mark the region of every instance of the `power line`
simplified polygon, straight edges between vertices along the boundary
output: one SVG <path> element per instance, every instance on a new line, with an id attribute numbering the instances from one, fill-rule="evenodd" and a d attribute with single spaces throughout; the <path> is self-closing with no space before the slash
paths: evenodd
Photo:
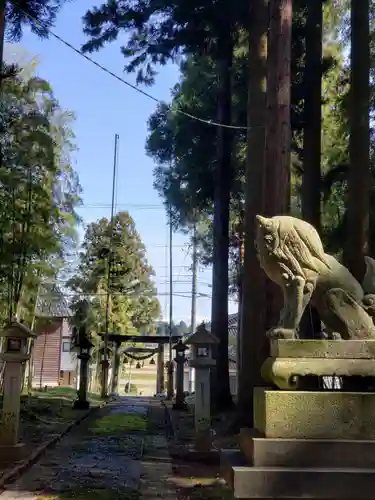
<path id="1" fill-rule="evenodd" d="M 180 267 L 180 270 L 177 276 L 177 281 L 178 281 L 181 275 L 184 276 L 182 273 L 183 270 L 189 270 L 190 266 L 184 266 L 184 264 L 188 255 L 189 255 L 189 247 L 185 252 L 185 254 L 182 263 Z"/>
<path id="2" fill-rule="evenodd" d="M 183 270 L 190 270 L 190 266 L 184 266 L 184 261 L 183 262 L 181 265 L 171 265 L 172 269 L 180 269 L 181 267 L 181 273 L 182 271 Z M 162 268 L 167 269 L 165 268 L 170 269 L 170 266 L 166 265 L 156 265 L 158 266 L 154 266 L 154 268 L 160 269 Z M 183 259 L 186 260 L 186 256 L 185 255 L 185 259 Z M 173 244 L 172 247 L 173 249 Z M 169 246 L 168 247 L 169 249 Z"/>
<path id="3" fill-rule="evenodd" d="M 163 210 L 164 212 L 164 207 L 157 204 L 149 204 L 151 205 L 143 204 L 128 204 L 116 203 L 116 207 L 125 207 L 132 210 Z M 111 208 L 111 204 L 107 203 L 83 203 L 77 207 L 77 209 L 81 209 L 81 208 L 85 209 L 102 208 Z"/>
<path id="4" fill-rule="evenodd" d="M 17 4 L 18 9 L 41 26 L 47 32 L 70 49 L 103 71 L 127 86 L 148 98 L 161 105 L 166 105 L 171 113 L 179 113 L 184 115 L 193 120 L 213 126 L 224 128 L 239 130 L 247 130 L 257 128 L 264 128 L 263 125 L 249 127 L 245 126 L 239 126 L 223 124 L 212 120 L 200 118 L 178 108 L 174 108 L 170 105 L 157 98 L 145 91 L 132 84 L 107 68 L 85 54 L 80 50 L 75 47 L 69 42 L 64 39 L 35 17 L 23 10 L 17 2 L 13 2 Z"/>
<path id="5" fill-rule="evenodd" d="M 107 292 L 87 293 L 64 292 L 59 294 L 58 296 L 51 294 L 41 294 L 38 296 L 42 299 L 43 298 L 54 298 L 54 297 L 58 298 L 62 297 L 71 298 L 76 296 L 85 297 L 107 297 Z M 117 297 L 125 297 L 132 298 L 132 295 L 128 293 L 115 292 L 111 292 L 109 295 Z M 180 291 L 178 292 L 173 292 L 173 296 L 178 296 L 185 297 L 184 293 L 185 294 L 190 294 L 186 297 L 191 298 L 191 291 Z M 157 292 L 151 297 L 156 298 L 158 296 L 166 296 L 164 295 L 170 296 L 170 292 Z M 202 297 L 209 297 L 205 294 L 202 294 Z"/>
<path id="6" fill-rule="evenodd" d="M 148 245 L 145 244 L 146 251 L 147 250 L 151 248 L 155 249 L 158 248 L 162 249 L 169 248 L 167 245 L 163 244 L 154 244 Z M 79 253 L 83 251 L 84 250 L 79 249 L 75 252 L 68 252 L 64 255 L 67 257 L 75 257 L 79 255 Z M 172 245 L 172 248 L 184 248 L 187 246 L 185 245 Z M 156 265 L 158 266 L 151 266 L 154 268 L 164 268 L 169 266 L 160 265 Z M 173 267 L 181 267 L 177 265 Z"/>
<path id="7" fill-rule="evenodd" d="M 166 245 L 164 244 L 155 244 L 151 245 L 147 245 L 146 248 L 146 249 L 153 248 L 160 248 L 165 249 L 166 247 Z M 172 245 L 172 248 L 184 248 L 187 246 L 185 245 Z M 165 267 L 163 266 L 156 266 L 159 267 Z"/>
<path id="8" fill-rule="evenodd" d="M 73 292 L 66 292 L 58 295 L 59 299 L 62 295 L 62 297 L 71 298 L 77 295 L 84 297 L 95 297 L 106 296 L 106 292 L 98 293 L 82 293 L 76 294 Z M 173 296 L 176 297 L 187 298 L 191 301 L 191 291 L 181 291 L 179 292 L 173 292 Z M 212 299 L 212 295 L 206 294 L 201 292 L 197 292 L 197 299 L 203 298 L 208 299 Z M 123 293 L 118 292 L 109 294 L 112 296 L 123 297 L 131 297 L 131 295 Z M 170 292 L 156 292 L 155 299 L 158 296 L 170 296 Z M 55 296 L 52 294 L 41 294 L 40 298 L 52 298 Z M 238 299 L 233 299 L 229 298 L 228 300 L 229 302 L 238 303 Z"/>

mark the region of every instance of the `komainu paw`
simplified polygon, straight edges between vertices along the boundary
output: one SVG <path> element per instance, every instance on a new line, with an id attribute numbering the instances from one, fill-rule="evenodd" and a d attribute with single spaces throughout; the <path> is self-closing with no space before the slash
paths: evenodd
<path id="1" fill-rule="evenodd" d="M 295 339 L 297 338 L 296 331 L 292 329 L 283 328 L 277 327 L 273 328 L 271 328 L 267 333 L 267 337 L 271 339 L 271 340 L 282 339 Z"/>

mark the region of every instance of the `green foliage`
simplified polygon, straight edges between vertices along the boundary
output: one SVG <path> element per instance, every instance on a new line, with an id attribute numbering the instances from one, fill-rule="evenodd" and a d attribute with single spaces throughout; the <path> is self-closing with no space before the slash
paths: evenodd
<path id="1" fill-rule="evenodd" d="M 156 296 L 156 290 L 151 279 L 153 272 L 152 268 L 148 265 L 145 254 L 146 250 L 135 228 L 134 222 L 127 212 L 120 212 L 113 218 L 113 225 L 106 217 L 89 225 L 86 231 L 76 275 L 68 281 L 68 285 L 73 291 L 75 295 L 72 306 L 75 311 L 81 306 L 83 296 L 89 301 L 86 325 L 92 335 L 103 333 L 106 329 L 107 289 L 109 291 L 109 305 L 108 309 L 109 331 L 114 331 L 121 334 L 136 334 L 141 328 L 152 327 L 154 321 L 160 315 L 160 306 Z M 110 278 L 108 283 L 108 264 L 110 271 Z"/>
<path id="2" fill-rule="evenodd" d="M 216 0 L 212 2 L 207 2 L 200 0 L 151 0 L 146 3 L 142 0 L 108 0 L 99 7 L 94 7 L 84 15 L 84 30 L 89 39 L 83 47 L 83 51 L 90 52 L 100 49 L 106 44 L 117 40 L 121 32 L 125 32 L 128 36 L 126 45 L 121 47 L 122 54 L 130 60 L 125 67 L 125 71 L 132 72 L 137 71 L 137 81 L 149 84 L 153 84 L 156 73 L 155 65 L 165 65 L 168 60 L 178 60 L 182 54 L 202 54 L 208 52 L 220 56 L 217 50 L 217 42 L 222 33 L 228 26 L 233 27 L 247 22 L 248 14 L 248 4 L 240 0 L 235 0 L 229 3 L 225 0 Z"/>
<path id="3" fill-rule="evenodd" d="M 177 325 L 172 320 L 172 333 L 173 337 L 174 335 L 178 336 L 179 335 L 183 336 L 190 332 L 191 330 L 190 326 L 188 326 L 184 321 L 180 321 Z M 161 336 L 169 336 L 169 332 L 170 328 L 169 322 L 165 321 L 160 321 L 157 323 L 156 330 L 156 335 Z"/>
<path id="4" fill-rule="evenodd" d="M 329 250 L 340 256 L 346 240 L 347 222 L 346 218 L 347 196 L 347 180 L 349 169 L 349 136 L 350 132 L 348 123 L 349 103 L 349 61 L 343 56 L 350 47 L 350 34 L 349 30 L 350 10 L 350 1 L 343 2 L 333 2 L 326 7 L 326 14 L 334 17 L 340 30 L 335 37 L 331 37 L 330 43 L 326 42 L 324 52 L 335 60 L 323 84 L 323 145 L 322 168 L 323 228 L 325 241 Z M 370 79 L 370 164 L 372 172 L 372 185 L 370 203 L 370 210 L 373 214 L 375 209 L 374 184 L 375 186 L 374 153 L 375 136 L 372 121 L 374 114 L 375 85 L 372 77 Z M 370 32 L 371 40 L 370 47 L 371 67 L 374 67 L 375 49 L 374 43 L 375 35 L 374 12 L 375 2 L 370 2 Z M 375 247 L 375 233 L 374 218 L 370 217 L 371 224 L 370 231 L 370 248 L 372 252 Z"/>
<path id="5" fill-rule="evenodd" d="M 76 388 L 59 386 L 60 387 L 52 387 L 48 388 L 47 392 L 42 392 L 43 398 L 48 398 L 49 395 L 52 398 L 58 397 L 61 398 L 65 398 L 73 402 L 77 397 L 77 392 Z M 88 393 L 88 399 L 91 401 L 101 401 L 100 395 L 93 393 Z M 38 395 L 37 391 L 35 395 Z"/>
<path id="6" fill-rule="evenodd" d="M 215 63 L 211 57 L 190 56 L 181 64 L 181 80 L 172 90 L 172 110 L 165 105 L 160 105 L 149 120 L 149 135 L 146 145 L 147 152 L 154 160 L 157 166 L 154 171 L 155 179 L 155 187 L 167 205 L 171 207 L 173 222 L 176 229 L 191 232 L 193 222 L 197 221 L 198 258 L 204 265 L 211 264 L 213 243 L 212 236 L 214 181 L 218 145 L 217 128 L 174 111 L 179 108 L 204 120 L 216 114 L 218 91 L 218 83 Z M 232 131 L 233 147 L 231 175 L 232 195 L 230 217 L 230 245 L 231 261 L 234 265 L 233 273 L 237 275 L 238 251 L 241 231 L 243 187 L 246 146 L 246 131 L 238 129 Z M 233 115 L 232 124 L 240 127 L 246 125 L 246 77 L 247 50 L 242 37 L 234 52 L 234 76 L 232 101 Z"/>
<path id="7" fill-rule="evenodd" d="M 175 226 L 180 229 L 194 222 L 198 213 L 211 214 L 214 194 L 214 177 L 217 149 L 217 128 L 195 120 L 173 110 L 178 109 L 185 110 L 203 120 L 210 116 L 215 116 L 217 101 L 217 82 L 215 64 L 211 58 L 190 56 L 181 66 L 181 80 L 172 90 L 172 109 L 163 104 L 158 106 L 156 111 L 149 119 L 150 134 L 147 140 L 146 149 L 157 165 L 155 172 L 155 186 L 159 193 L 171 207 Z M 236 93 L 233 97 L 234 117 L 233 124 L 241 126 L 246 122 L 246 107 L 243 100 L 245 93 L 244 63 L 245 57 L 240 53 L 235 61 L 237 85 L 235 87 Z M 243 131 L 233 132 L 236 153 L 233 171 L 234 189 L 242 190 L 243 171 L 244 165 L 243 146 L 245 138 Z"/>
<path id="8" fill-rule="evenodd" d="M 36 34 L 40 37 L 48 37 L 48 28 L 52 27 L 58 12 L 66 0 L 24 0 L 20 1 L 5 1 L 6 39 L 12 42 L 19 41 L 22 36 L 22 31 L 24 26 L 29 26 L 32 32 Z"/>
<path id="9" fill-rule="evenodd" d="M 217 97 L 217 82 L 215 61 L 209 57 L 194 53 L 181 64 L 181 81 L 172 89 L 172 106 L 159 105 L 149 120 L 149 135 L 146 145 L 146 152 L 155 160 L 155 187 L 172 211 L 174 223 L 177 228 L 190 231 L 193 219 L 199 214 L 198 240 L 200 261 L 204 264 L 210 264 L 212 259 L 212 219 L 214 188 L 214 172 L 217 150 L 216 128 L 197 122 L 182 114 L 172 111 L 181 109 L 203 119 L 214 116 Z M 323 80 L 323 97 L 322 191 L 324 239 L 333 252 L 342 245 L 342 233 L 345 197 L 346 166 L 348 162 L 348 129 L 346 111 L 347 104 L 348 76 L 343 54 L 346 45 L 339 36 L 347 12 L 343 6 L 326 2 L 324 9 L 324 59 L 322 64 Z M 304 0 L 294 2 L 292 50 L 292 91 L 291 95 L 292 157 L 293 213 L 298 215 L 300 210 L 300 183 L 303 170 L 303 150 L 302 133 L 304 126 L 304 67 L 306 4 Z M 232 160 L 233 178 L 231 197 L 231 247 L 232 283 L 235 290 L 239 264 L 239 249 L 243 219 L 243 192 L 244 166 L 246 155 L 246 138 L 244 133 L 235 131 Z M 247 40 L 240 30 L 235 48 L 232 103 L 234 114 L 234 125 L 244 125 L 246 121 L 247 95 Z"/>
<path id="10" fill-rule="evenodd" d="M 2 86 L 3 95 L 0 111 L 0 143 L 1 153 L 0 180 L 0 234 L 2 241 L 0 251 L 1 267 L 0 282 L 1 304 L 0 316 L 3 321 L 10 313 L 21 315 L 28 323 L 32 319 L 39 283 L 45 279 L 54 280 L 67 262 L 68 254 L 74 249 L 77 242 L 76 230 L 79 219 L 75 210 L 80 201 L 81 190 L 77 175 L 71 164 L 71 153 L 75 150 L 72 128 L 73 115 L 61 109 L 48 82 L 36 77 L 25 79 L 17 75 L 4 79 Z"/>

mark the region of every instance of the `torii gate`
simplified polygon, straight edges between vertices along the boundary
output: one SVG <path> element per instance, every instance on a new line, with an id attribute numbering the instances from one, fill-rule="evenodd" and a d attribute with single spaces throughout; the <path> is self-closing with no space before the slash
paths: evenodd
<path id="1" fill-rule="evenodd" d="M 110 392 L 112 394 L 118 394 L 118 380 L 120 365 L 120 357 L 122 353 L 126 353 L 127 349 L 133 350 L 137 349 L 137 352 L 155 352 L 154 350 L 146 348 L 135 348 L 130 347 L 121 349 L 121 344 L 127 342 L 149 343 L 158 344 L 156 352 L 157 354 L 157 374 L 156 393 L 160 393 L 164 392 L 164 345 L 171 343 L 175 344 L 183 337 L 180 335 L 164 336 L 142 335 L 124 335 L 112 333 L 108 333 L 107 340 L 113 343 L 112 354 L 112 374 Z M 101 333 L 98 335 L 104 339 L 106 335 L 105 333 Z"/>

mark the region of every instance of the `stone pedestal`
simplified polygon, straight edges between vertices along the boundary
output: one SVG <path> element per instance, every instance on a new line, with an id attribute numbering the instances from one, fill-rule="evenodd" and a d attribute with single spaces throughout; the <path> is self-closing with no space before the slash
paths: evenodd
<path id="1" fill-rule="evenodd" d="M 110 392 L 112 396 L 118 396 L 118 384 L 119 380 L 120 362 L 120 356 L 119 349 L 121 344 L 122 343 L 118 341 L 114 341 L 113 353 L 112 362 L 112 369 L 111 388 Z"/>
<path id="2" fill-rule="evenodd" d="M 109 366 L 109 361 L 104 359 L 101 363 L 102 367 L 101 376 L 101 398 L 103 399 L 107 398 L 108 394 L 108 386 Z"/>
<path id="3" fill-rule="evenodd" d="M 176 395 L 175 402 L 172 409 L 179 410 L 186 410 L 187 408 L 184 395 L 184 368 L 186 360 L 185 352 L 188 348 L 185 344 L 184 345 L 180 339 L 174 347 L 176 354 L 174 361 L 176 362 Z"/>
<path id="4" fill-rule="evenodd" d="M 174 367 L 173 362 L 171 359 L 168 363 L 167 368 L 167 376 L 168 374 L 167 381 L 167 399 L 172 400 L 174 395 Z"/>
<path id="5" fill-rule="evenodd" d="M 375 393 L 358 393 L 319 391 L 314 392 L 302 391 L 289 391 L 267 390 L 263 388 L 256 388 L 254 396 L 254 426 L 261 434 L 268 438 L 328 439 L 375 439 Z"/>
<path id="6" fill-rule="evenodd" d="M 173 408 L 178 410 L 182 410 L 186 409 L 186 404 L 184 400 L 184 365 L 181 363 L 177 363 L 176 370 L 176 399 Z"/>
<path id="7" fill-rule="evenodd" d="M 22 459 L 24 445 L 18 442 L 19 438 L 20 401 L 23 373 L 23 364 L 30 359 L 29 347 L 29 339 L 35 336 L 25 325 L 12 320 L 0 335 L 4 339 L 3 346 L 3 351 L 0 356 L 0 360 L 5 362 L 3 392 L 3 405 L 1 413 L 0 430 L 0 460 L 7 463 L 16 461 Z"/>
<path id="8" fill-rule="evenodd" d="M 163 343 L 158 345 L 157 356 L 157 372 L 156 389 L 156 393 L 159 394 L 163 394 L 165 389 L 164 384 L 164 347 Z"/>
<path id="9" fill-rule="evenodd" d="M 232 486 L 235 498 L 269 498 L 369 499 L 375 499 L 375 392 L 299 391 L 293 378 L 308 375 L 319 375 L 330 376 L 337 375 L 336 367 L 340 367 L 340 374 L 370 376 L 374 374 L 375 356 L 375 341 L 310 341 L 283 340 L 271 342 L 271 359 L 264 365 L 264 374 L 277 385 L 294 389 L 288 390 L 256 389 L 254 395 L 254 429 L 242 429 L 240 435 L 241 451 L 223 450 L 221 454 L 223 475 Z"/>
<path id="10" fill-rule="evenodd" d="M 19 424 L 20 402 L 20 398 L 22 379 L 22 364 L 18 361 L 13 361 L 7 360 L 4 373 L 4 388 L 3 403 L 2 416 L 0 428 L 0 445 L 11 446 L 18 444 L 19 436 Z"/>
<path id="11" fill-rule="evenodd" d="M 196 447 L 200 449 L 208 449 L 212 446 L 211 437 L 210 391 L 210 371 L 205 368 L 196 367 L 196 380 L 195 403 L 195 418 L 196 440 Z"/>
<path id="12" fill-rule="evenodd" d="M 208 331 L 203 322 L 197 329 L 185 342 L 186 345 L 191 345 L 191 358 L 189 361 L 189 366 L 195 369 L 196 376 L 195 399 L 195 418 L 196 446 L 200 451 L 205 450 L 210 450 L 212 446 L 211 435 L 211 397 L 210 382 L 211 378 L 210 373 L 211 369 L 216 366 L 216 361 L 212 357 L 212 348 L 219 343 L 218 339 L 213 333 Z"/>
<path id="13" fill-rule="evenodd" d="M 74 402 L 73 407 L 76 409 L 89 409 L 90 405 L 89 401 L 87 400 L 88 378 L 88 363 L 90 358 L 90 354 L 81 354 L 77 356 L 80 360 L 80 373 L 79 390 L 77 391 L 78 399 Z"/>

